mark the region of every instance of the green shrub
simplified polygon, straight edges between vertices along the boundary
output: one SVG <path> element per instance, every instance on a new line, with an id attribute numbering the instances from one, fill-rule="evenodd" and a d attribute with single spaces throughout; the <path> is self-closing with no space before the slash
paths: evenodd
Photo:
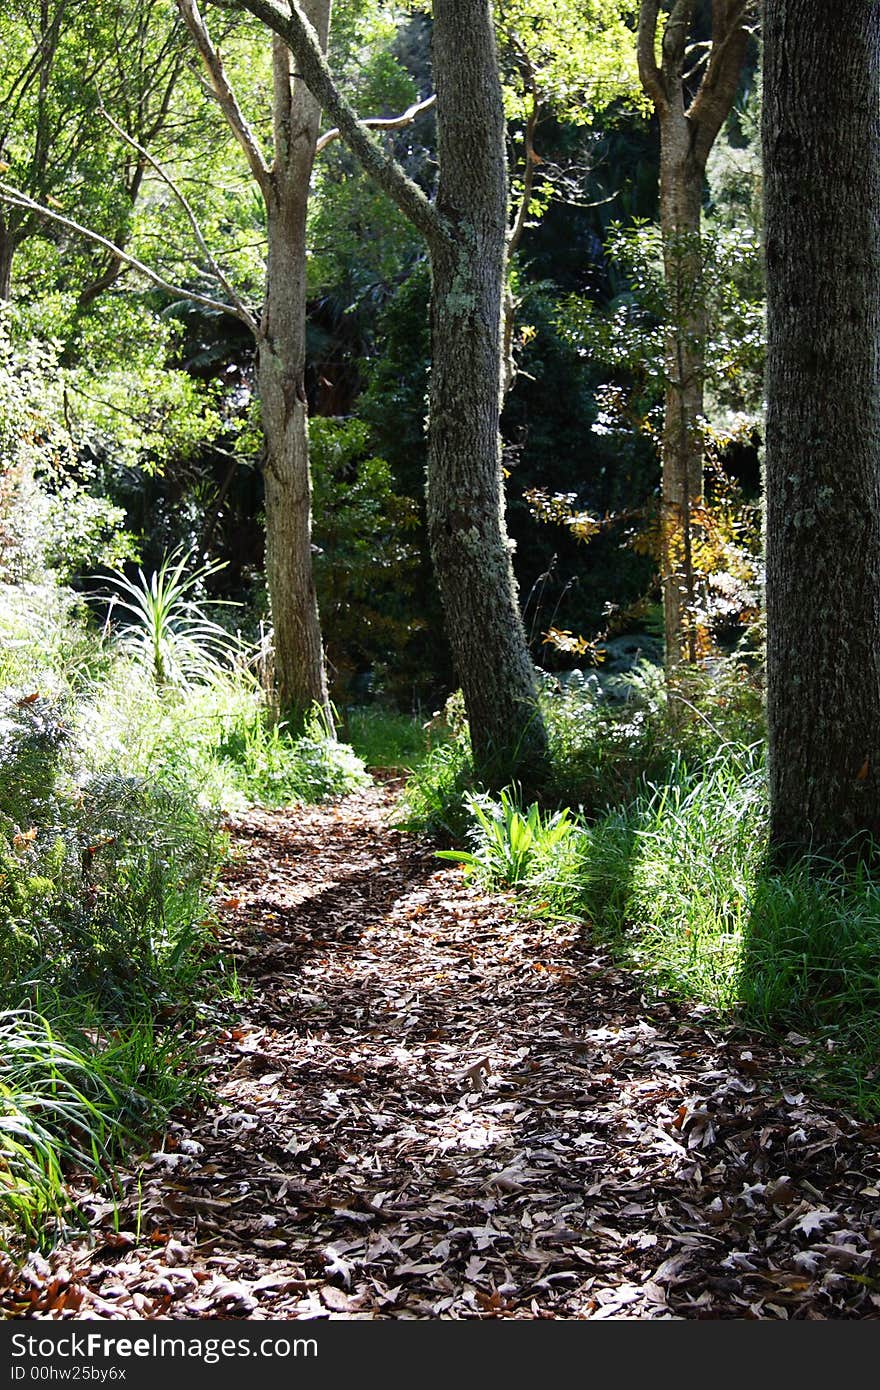
<path id="1" fill-rule="evenodd" d="M 467 738 L 460 735 L 431 750 L 407 783 L 401 798 L 397 823 L 399 828 L 424 835 L 439 842 L 454 845 L 464 843 L 472 818 L 468 797 L 475 787 L 475 778 Z"/>
<path id="2" fill-rule="evenodd" d="M 316 708 L 307 719 L 303 733 L 292 735 L 285 724 L 273 723 L 261 709 L 245 711 L 231 720 L 216 747 L 217 758 L 233 767 L 241 789 L 250 799 L 272 807 L 347 795 L 367 785 L 369 780 L 363 763 L 350 747 L 338 741 L 327 728 L 321 712 Z"/>
<path id="3" fill-rule="evenodd" d="M 659 784 L 683 762 L 695 773 L 723 750 L 735 750 L 754 743 L 764 735 L 762 692 L 756 678 L 743 664 L 720 660 L 713 671 L 692 670 L 670 690 L 661 669 L 646 662 L 615 679 L 617 699 L 604 694 L 597 679 L 568 680 L 564 686 L 555 678 L 547 679 L 541 703 L 548 729 L 553 773 L 549 796 L 558 803 L 580 805 L 590 815 L 600 814 L 609 807 L 626 805 L 652 784 Z"/>
<path id="4" fill-rule="evenodd" d="M 573 843 L 582 833 L 567 808 L 545 816 L 536 802 L 522 811 L 518 792 L 503 788 L 498 800 L 479 794 L 467 794 L 464 804 L 475 822 L 467 835 L 472 847 L 469 851 L 455 850 L 438 851 L 438 857 L 462 863 L 468 876 L 473 877 L 489 888 L 508 888 L 528 884 L 535 887 L 549 875 L 555 878 L 564 873 L 573 848 Z"/>

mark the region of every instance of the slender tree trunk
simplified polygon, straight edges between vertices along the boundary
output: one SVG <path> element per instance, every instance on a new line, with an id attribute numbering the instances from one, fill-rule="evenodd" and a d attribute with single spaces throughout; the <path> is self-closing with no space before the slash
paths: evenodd
<path id="1" fill-rule="evenodd" d="M 492 21 L 487 0 L 434 0 L 433 67 L 437 92 L 440 177 L 436 207 L 452 235 L 435 239 L 431 247 L 432 285 L 431 324 L 432 343 L 427 484 L 428 528 L 432 557 L 443 603 L 448 638 L 462 686 L 476 765 L 487 782 L 500 786 L 515 774 L 528 783 L 539 777 L 547 740 L 537 705 L 535 678 L 522 626 L 505 524 L 499 427 L 502 381 L 502 315 L 506 265 L 507 176 L 503 112 Z"/>
<path id="2" fill-rule="evenodd" d="M 9 301 L 11 293 L 11 282 L 12 268 L 15 251 L 15 245 L 14 240 L 8 229 L 5 218 L 0 212 L 0 302 Z"/>
<path id="3" fill-rule="evenodd" d="M 880 8 L 875 0 L 766 0 L 763 123 L 768 299 L 767 439 L 766 443 L 767 661 L 772 841 L 780 857 L 811 847 L 836 854 L 865 834 L 880 838 L 880 105 Z"/>
<path id="4" fill-rule="evenodd" d="M 667 675 L 674 676 L 684 661 L 694 662 L 698 654 L 698 627 L 693 556 L 693 503 L 703 497 L 703 442 L 701 423 L 706 372 L 707 326 L 701 240 L 701 202 L 706 163 L 714 143 L 733 105 L 749 38 L 748 14 L 752 0 L 711 0 L 711 40 L 700 61 L 693 62 L 692 25 L 704 7 L 693 0 L 640 0 L 637 49 L 640 80 L 658 115 L 661 140 L 660 198 L 667 308 L 665 419 L 661 451 L 661 578 L 663 589 L 666 662 Z M 703 69 L 696 91 L 691 95 L 692 76 L 698 67 Z M 665 13 L 661 37 L 658 33 L 661 11 Z"/>
<path id="5" fill-rule="evenodd" d="M 701 214 L 704 168 L 693 152 L 693 132 L 681 108 L 672 108 L 661 121 L 660 201 L 667 317 L 665 353 L 665 406 L 662 442 L 661 529 L 661 575 L 663 590 L 666 669 L 673 676 L 683 660 L 693 663 L 697 656 L 696 588 L 693 561 L 692 504 L 701 500 L 703 491 L 703 440 L 702 425 L 706 363 L 706 317 L 702 269 Z"/>
<path id="6" fill-rule="evenodd" d="M 309 462 L 308 415 L 304 381 L 306 350 L 306 221 L 311 173 L 321 110 L 302 81 L 292 81 L 290 51 L 279 38 L 273 39 L 275 158 L 267 200 L 268 246 L 266 297 L 258 351 L 258 382 L 266 450 L 265 468 L 266 570 L 275 640 L 275 692 L 280 714 L 298 725 L 314 704 L 320 708 L 332 727 L 320 623 L 312 570 L 311 531 L 311 480 Z M 330 0 L 314 0 L 305 8 L 321 42 L 326 48 L 330 16 Z"/>

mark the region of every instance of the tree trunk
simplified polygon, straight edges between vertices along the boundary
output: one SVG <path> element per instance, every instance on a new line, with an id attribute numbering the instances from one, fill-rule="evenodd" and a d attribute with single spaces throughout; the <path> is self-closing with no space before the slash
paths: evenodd
<path id="1" fill-rule="evenodd" d="M 439 166 L 437 209 L 451 233 L 432 242 L 431 367 L 427 488 L 428 528 L 432 557 L 443 603 L 448 638 L 463 691 L 476 767 L 488 784 L 500 787 L 515 774 L 528 785 L 539 779 L 546 746 L 545 730 L 537 705 L 535 677 L 522 626 L 505 524 L 499 429 L 502 379 L 502 313 L 506 266 L 507 178 L 503 112 L 492 21 L 487 0 L 434 0 L 433 68 L 437 93 Z"/>
<path id="2" fill-rule="evenodd" d="M 312 570 L 311 531 L 311 485 L 308 437 L 308 416 L 304 382 L 306 347 L 306 225 L 310 180 L 321 110 L 302 81 L 291 82 L 290 52 L 279 38 L 273 39 L 275 159 L 267 199 L 268 254 L 265 304 L 258 350 L 258 382 L 266 450 L 265 469 L 266 569 L 275 641 L 275 694 L 280 715 L 299 726 L 311 707 L 317 704 L 332 727 L 319 616 Z M 304 9 L 326 48 L 331 0 L 315 0 Z"/>
<path id="3" fill-rule="evenodd" d="M 695 47 L 691 28 L 706 8 L 690 0 L 640 0 L 637 47 L 640 80 L 659 117 L 661 141 L 661 219 L 666 297 L 665 418 L 661 450 L 662 471 L 660 568 L 663 593 L 667 676 L 673 677 L 683 662 L 697 659 L 699 628 L 693 554 L 693 503 L 702 499 L 703 445 L 701 422 L 706 371 L 707 320 L 701 237 L 701 202 L 707 158 L 734 102 L 749 39 L 749 0 L 713 0 L 711 11 L 711 40 L 701 59 L 693 63 Z M 696 92 L 691 96 L 691 82 L 697 69 L 703 68 Z M 658 45 L 660 10 L 668 11 Z"/>
<path id="4" fill-rule="evenodd" d="M 16 247 L 14 240 L 7 226 L 5 215 L 0 212 L 0 303 L 9 301 L 11 293 L 11 284 L 12 266 Z"/>
<path id="5" fill-rule="evenodd" d="M 767 662 L 772 844 L 780 858 L 811 847 L 840 856 L 867 835 L 880 838 L 880 109 L 880 6 L 863 0 L 766 0 L 763 123 L 768 299 L 767 437 L 766 442 Z"/>
<path id="6" fill-rule="evenodd" d="M 507 235 L 507 196 L 504 116 L 489 0 L 434 0 L 434 71 L 437 95 L 440 170 L 436 208 L 372 138 L 342 95 L 296 5 L 288 14 L 270 0 L 235 0 L 283 37 L 296 54 L 298 69 L 363 166 L 427 239 L 432 265 L 432 361 L 428 458 L 428 529 L 452 652 L 462 684 L 477 769 L 490 785 L 498 786 L 514 777 L 536 787 L 546 767 L 546 736 L 537 701 L 535 677 L 522 627 L 504 521 L 499 432 L 501 381 L 501 315 Z"/>
<path id="7" fill-rule="evenodd" d="M 693 549 L 692 506 L 703 497 L 703 436 L 701 422 L 704 405 L 706 326 L 701 240 L 701 213 L 704 167 L 693 152 L 693 131 L 682 109 L 672 106 L 661 121 L 661 157 L 660 200 L 667 316 L 665 355 L 665 410 L 661 450 L 662 466 L 661 505 L 661 575 L 664 605 L 666 674 L 673 675 L 683 660 L 693 663 L 697 656 L 697 621 Z"/>

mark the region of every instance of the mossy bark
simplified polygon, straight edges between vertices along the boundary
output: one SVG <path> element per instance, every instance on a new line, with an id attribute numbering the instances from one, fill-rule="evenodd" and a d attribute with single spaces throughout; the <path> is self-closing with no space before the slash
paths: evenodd
<path id="1" fill-rule="evenodd" d="M 439 166 L 437 205 L 446 233 L 430 243 L 432 276 L 431 322 L 432 356 L 428 442 L 427 510 L 431 553 L 443 603 L 447 634 L 462 687 L 477 770 L 488 783 L 498 786 L 515 776 L 529 785 L 539 781 L 546 750 L 544 726 L 538 709 L 535 676 L 523 631 L 505 523 L 499 428 L 502 386 L 502 322 L 507 240 L 507 175 L 504 120 L 491 15 L 487 0 L 434 0 L 433 64 L 437 95 Z"/>
<path id="2" fill-rule="evenodd" d="M 769 0 L 766 6 L 763 123 L 768 301 L 767 435 L 766 439 L 767 663 L 772 843 L 780 858 L 810 848 L 840 856 L 869 836 L 880 838 L 880 103 L 880 6 L 861 0 Z"/>
<path id="3" fill-rule="evenodd" d="M 266 572 L 274 633 L 274 686 L 279 713 L 297 725 L 315 704 L 331 721 L 321 629 L 312 568 L 311 529 L 311 479 L 309 461 L 308 414 L 304 382 L 306 355 L 306 223 L 310 183 L 321 109 L 303 82 L 291 80 L 291 53 L 280 38 L 273 39 L 275 157 L 266 194 L 268 246 L 266 296 L 258 346 L 258 383 L 265 443 L 264 483 L 265 489 Z M 330 0 L 313 0 L 305 8 L 322 44 L 326 47 L 330 13 Z"/>

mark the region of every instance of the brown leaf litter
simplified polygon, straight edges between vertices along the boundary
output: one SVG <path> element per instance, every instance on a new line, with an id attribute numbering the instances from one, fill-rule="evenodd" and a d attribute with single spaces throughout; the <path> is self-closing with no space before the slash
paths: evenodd
<path id="1" fill-rule="evenodd" d="M 421 841 L 388 828 L 394 789 L 376 787 L 332 806 L 246 814 L 231 822 L 238 849 L 218 895 L 224 945 L 234 950 L 245 995 L 238 1023 L 207 1038 L 203 1050 L 215 1099 L 199 1114 L 172 1122 L 159 1148 L 119 1176 L 123 1196 L 82 1191 L 90 1233 L 6 1273 L 0 1308 L 18 1318 L 536 1319 L 877 1318 L 880 1307 L 880 1126 L 863 1125 L 783 1083 L 785 1069 L 805 1039 L 777 1048 L 717 1022 L 702 1008 L 649 1000 L 636 976 L 617 970 L 582 927 L 537 924 L 518 918 L 508 897 L 482 894 Z"/>

